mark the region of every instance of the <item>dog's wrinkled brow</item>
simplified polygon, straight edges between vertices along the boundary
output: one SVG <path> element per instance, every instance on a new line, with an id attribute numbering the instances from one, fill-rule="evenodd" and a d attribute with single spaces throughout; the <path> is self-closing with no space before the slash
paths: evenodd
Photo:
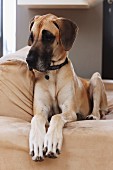
<path id="1" fill-rule="evenodd" d="M 59 29 L 59 26 L 58 25 L 55 21 L 53 22 L 55 26 Z"/>

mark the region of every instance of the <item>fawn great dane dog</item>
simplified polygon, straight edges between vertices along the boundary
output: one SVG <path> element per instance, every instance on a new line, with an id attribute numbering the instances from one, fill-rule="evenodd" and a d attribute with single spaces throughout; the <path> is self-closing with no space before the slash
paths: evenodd
<path id="1" fill-rule="evenodd" d="M 89 81 L 78 77 L 74 71 L 72 64 L 68 56 L 68 52 L 71 48 L 74 41 L 76 37 L 78 29 L 77 25 L 70 20 L 69 19 L 61 18 L 51 14 L 40 16 L 35 16 L 32 20 L 30 24 L 30 34 L 28 44 L 31 47 L 27 56 L 26 60 L 28 64 L 29 69 L 37 72 L 37 76 L 35 84 L 34 93 L 34 100 L 33 107 L 34 117 L 32 118 L 29 139 L 30 154 L 31 154 L 33 160 L 38 161 L 44 160 L 44 155 L 50 158 L 56 158 L 60 152 L 62 146 L 63 136 L 62 132 L 64 126 L 67 122 L 76 121 L 79 114 L 83 115 L 85 119 L 100 119 L 101 116 L 104 116 L 107 111 L 107 101 L 104 84 L 99 73 L 94 73 Z M 50 123 L 47 132 L 45 126 L 47 124 L 50 118 Z"/>

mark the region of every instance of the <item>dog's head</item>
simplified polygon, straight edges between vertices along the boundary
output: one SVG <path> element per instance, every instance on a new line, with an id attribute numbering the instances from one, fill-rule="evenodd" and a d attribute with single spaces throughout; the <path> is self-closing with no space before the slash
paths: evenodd
<path id="1" fill-rule="evenodd" d="M 31 20 L 30 25 L 30 34 L 28 42 L 28 45 L 32 47 L 31 48 L 27 56 L 27 58 L 26 60 L 30 69 L 35 69 L 42 72 L 46 72 L 51 64 L 52 65 L 53 65 L 59 62 L 60 63 L 65 60 L 66 56 L 66 52 L 70 50 L 74 41 L 75 40 L 78 28 L 76 25 L 76 24 L 69 20 L 64 18 L 59 18 L 54 15 L 50 14 L 46 14 L 48 15 L 38 16 L 36 16 Z"/>

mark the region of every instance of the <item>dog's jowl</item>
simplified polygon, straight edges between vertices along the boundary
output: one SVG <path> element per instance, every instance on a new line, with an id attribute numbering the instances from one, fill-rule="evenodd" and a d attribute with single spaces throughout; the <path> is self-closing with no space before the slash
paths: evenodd
<path id="1" fill-rule="evenodd" d="M 68 52 L 71 48 L 76 37 L 78 30 L 78 26 L 69 19 L 61 18 L 51 14 L 40 16 L 36 16 L 31 20 L 30 25 L 30 34 L 29 38 L 28 43 L 31 47 L 26 60 L 28 64 L 29 69 L 34 71 L 37 75 L 34 90 L 34 97 L 33 108 L 34 116 L 31 122 L 31 128 L 29 138 L 29 142 L 30 152 L 32 159 L 36 161 L 40 161 L 44 160 L 44 156 L 51 158 L 56 158 L 61 151 L 62 144 L 63 140 L 63 136 L 62 131 L 65 123 L 77 120 L 77 115 L 83 115 L 84 119 L 100 119 L 100 116 L 104 116 L 107 110 L 107 100 L 104 85 L 102 81 L 101 77 L 99 73 L 94 73 L 89 81 L 78 77 L 75 73 L 71 62 L 68 56 Z M 45 125 L 48 124 L 48 119 L 50 122 L 47 132 L 46 131 Z"/>

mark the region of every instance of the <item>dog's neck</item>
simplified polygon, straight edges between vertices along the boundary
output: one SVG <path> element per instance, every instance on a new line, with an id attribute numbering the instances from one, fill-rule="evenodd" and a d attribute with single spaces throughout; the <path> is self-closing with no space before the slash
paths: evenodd
<path id="1" fill-rule="evenodd" d="M 48 71 L 50 71 L 46 74 L 45 75 L 45 79 L 48 80 L 49 80 L 49 72 L 53 71 L 57 71 L 58 70 L 64 66 L 68 64 L 68 58 L 66 57 L 64 61 L 64 62 L 61 63 L 61 64 L 49 66 Z"/>
<path id="2" fill-rule="evenodd" d="M 57 70 L 64 66 L 64 65 L 68 64 L 68 53 L 69 52 L 65 51 L 61 53 L 59 52 L 58 54 L 54 54 L 54 55 L 52 59 L 51 64 L 49 67 L 50 72 L 52 70 Z M 55 55 L 55 59 L 54 57 Z"/>
<path id="3" fill-rule="evenodd" d="M 68 58 L 66 57 L 65 61 L 63 63 L 56 65 L 49 66 L 49 70 L 48 68 L 49 72 L 51 70 L 57 70 L 64 66 L 64 65 L 68 64 Z"/>

